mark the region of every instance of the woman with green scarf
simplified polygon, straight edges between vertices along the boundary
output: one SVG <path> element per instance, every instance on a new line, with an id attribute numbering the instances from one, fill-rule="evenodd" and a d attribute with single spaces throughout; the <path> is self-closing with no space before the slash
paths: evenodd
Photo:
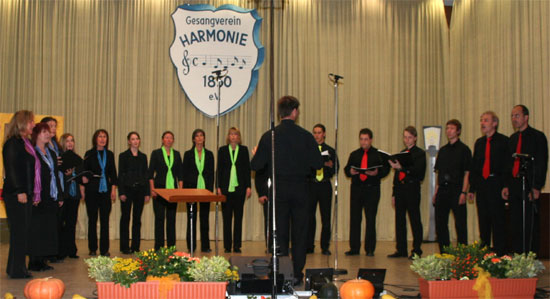
<path id="1" fill-rule="evenodd" d="M 155 219 L 155 250 L 165 246 L 164 230 L 165 220 L 166 218 L 166 247 L 175 246 L 176 240 L 176 228 L 175 230 L 176 219 L 177 203 L 170 203 L 163 198 L 157 195 L 153 190 L 155 188 L 164 188 L 169 189 L 182 188 L 183 183 L 182 180 L 182 162 L 180 153 L 172 148 L 174 141 L 174 133 L 167 131 L 162 134 L 162 147 L 152 152 L 148 172 L 151 194 L 154 199 L 153 204 Z"/>
<path id="2" fill-rule="evenodd" d="M 192 134 L 193 147 L 184 153 L 183 165 L 184 173 L 184 188 L 208 189 L 213 192 L 214 172 L 214 158 L 213 153 L 205 148 L 205 132 L 201 129 L 195 129 Z M 211 252 L 209 240 L 209 224 L 210 202 L 200 203 L 200 222 L 201 244 L 201 252 Z M 197 209 L 197 203 L 188 203 L 187 206 L 188 215 L 187 220 L 187 233 L 186 237 L 188 249 L 191 250 L 190 219 L 190 213 L 191 206 L 195 216 Z M 193 252 L 196 248 L 196 221 L 197 217 L 193 217 Z"/>

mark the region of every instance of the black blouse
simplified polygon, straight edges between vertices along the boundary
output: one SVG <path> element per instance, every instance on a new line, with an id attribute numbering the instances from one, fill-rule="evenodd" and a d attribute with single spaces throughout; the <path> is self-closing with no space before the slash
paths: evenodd
<path id="1" fill-rule="evenodd" d="M 150 186 L 148 182 L 149 176 L 147 162 L 147 156 L 139 150 L 136 157 L 133 155 L 131 150 L 129 149 L 119 154 L 119 168 L 118 179 L 119 195 L 127 195 L 128 188 L 144 188 L 147 195 L 150 193 Z"/>
<path id="2" fill-rule="evenodd" d="M 3 197 L 25 193 L 29 195 L 33 194 L 34 180 L 34 171 L 35 159 L 25 148 L 25 144 L 23 139 L 18 137 L 11 137 L 4 143 L 2 152 L 5 175 L 3 189 Z"/>
<path id="3" fill-rule="evenodd" d="M 99 163 L 98 156 L 98 152 L 95 148 L 87 151 L 84 158 L 83 169 L 85 171 L 90 171 L 95 175 L 85 175 L 89 179 L 89 183 L 85 185 L 87 190 L 94 190 L 98 191 L 99 189 L 100 178 L 95 176 L 96 175 L 100 176 L 102 172 Z M 105 173 L 107 181 L 107 188 L 108 192 L 111 192 L 111 187 L 114 185 L 118 185 L 117 178 L 116 168 L 115 164 L 114 155 L 112 151 L 105 149 L 107 159 Z"/>
<path id="4" fill-rule="evenodd" d="M 166 182 L 166 177 L 168 170 L 163 156 L 162 147 L 153 151 L 151 155 L 149 166 L 149 171 L 148 178 L 154 180 L 154 186 L 157 188 L 165 188 Z M 174 187 L 177 188 L 179 181 L 182 181 L 183 177 L 183 172 L 181 156 L 178 150 L 173 150 L 174 158 L 174 162 L 172 168 L 172 174 L 174 178 Z"/>
<path id="5" fill-rule="evenodd" d="M 184 184 L 184 188 L 196 188 L 197 186 L 198 170 L 195 162 L 194 147 L 184 153 L 183 166 L 184 171 L 183 172 L 184 176 L 183 178 Z M 205 148 L 203 148 L 203 154 L 205 154 L 205 163 L 202 175 L 203 175 L 205 182 L 205 186 L 207 190 L 213 191 L 214 174 L 214 160 L 213 153 Z"/>
<path id="6" fill-rule="evenodd" d="M 243 145 L 239 145 L 239 151 L 235 163 L 237 173 L 237 177 L 239 185 L 238 188 L 250 188 L 251 183 L 250 174 L 251 173 L 250 166 L 249 153 L 247 147 Z M 231 159 L 229 152 L 229 145 L 220 147 L 218 154 L 218 185 L 222 192 L 226 194 L 229 184 L 231 169 L 232 164 Z"/>

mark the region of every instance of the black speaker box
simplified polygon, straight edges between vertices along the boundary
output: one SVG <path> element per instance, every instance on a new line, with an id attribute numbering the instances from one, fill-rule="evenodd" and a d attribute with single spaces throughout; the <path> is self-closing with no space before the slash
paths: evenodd
<path id="1" fill-rule="evenodd" d="M 232 266 L 237 266 L 240 280 L 238 287 L 240 294 L 270 294 L 272 290 L 272 268 L 271 263 L 273 259 L 269 256 L 232 256 L 229 260 Z M 282 288 L 285 282 L 292 282 L 294 276 L 292 263 L 289 257 L 278 257 L 279 265 L 277 279 L 278 294 L 282 292 Z"/>
<path id="2" fill-rule="evenodd" d="M 375 294 L 373 295 L 377 298 L 382 291 L 383 291 L 384 287 L 384 283 L 386 271 L 386 269 L 370 269 L 360 268 L 358 271 L 357 278 L 362 279 L 370 281 L 373 285 L 375 289 Z"/>

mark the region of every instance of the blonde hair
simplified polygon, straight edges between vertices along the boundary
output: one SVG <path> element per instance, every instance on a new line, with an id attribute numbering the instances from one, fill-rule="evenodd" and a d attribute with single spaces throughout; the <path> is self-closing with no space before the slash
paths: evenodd
<path id="1" fill-rule="evenodd" d="M 26 110 L 22 110 L 15 112 L 7 126 L 5 141 L 13 137 L 19 137 L 17 138 L 25 137 L 29 136 L 22 136 L 22 132 L 27 128 L 29 122 L 34 121 L 34 116 L 33 112 Z"/>
<path id="2" fill-rule="evenodd" d="M 235 133 L 238 135 L 238 143 L 240 146 L 242 141 L 241 138 L 241 133 L 239 129 L 235 127 L 231 127 L 228 131 L 228 133 L 226 139 L 226 143 L 229 144 L 230 144 L 230 140 L 229 135 L 234 132 Z"/>
<path id="3" fill-rule="evenodd" d="M 64 133 L 60 138 L 60 143 L 63 151 L 65 151 L 67 150 L 66 146 L 66 142 L 68 138 L 68 137 L 72 137 L 74 142 L 74 136 L 70 133 Z"/>

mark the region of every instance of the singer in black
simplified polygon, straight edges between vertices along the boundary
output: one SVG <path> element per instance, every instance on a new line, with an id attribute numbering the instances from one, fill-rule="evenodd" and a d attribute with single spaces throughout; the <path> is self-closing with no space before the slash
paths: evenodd
<path id="1" fill-rule="evenodd" d="M 362 128 L 359 133 L 359 138 L 360 148 L 351 153 L 345 168 L 345 172 L 346 176 L 351 178 L 350 219 L 350 250 L 344 253 L 349 256 L 358 255 L 360 250 L 360 236 L 363 210 L 366 216 L 365 249 L 367 256 L 374 256 L 376 244 L 376 218 L 378 205 L 380 198 L 380 183 L 381 179 L 388 175 L 390 168 L 387 162 L 387 157 L 372 146 L 373 134 L 371 130 L 367 128 Z M 356 169 L 371 169 L 365 171 Z"/>
<path id="2" fill-rule="evenodd" d="M 331 179 L 335 173 L 336 159 L 336 154 L 334 149 L 325 143 L 326 135 L 326 127 L 322 124 L 316 124 L 313 128 L 313 135 L 318 145 L 319 150 L 323 158 L 324 163 L 322 168 L 312 171 L 309 178 L 309 218 L 307 242 L 307 253 L 314 253 L 314 243 L 316 228 L 316 216 L 317 204 L 319 204 L 322 225 L 321 234 L 321 248 L 323 256 L 332 254 L 329 250 L 331 235 L 331 220 L 332 188 Z"/>
<path id="3" fill-rule="evenodd" d="M 481 131 L 484 136 L 477 139 L 475 143 L 471 170 L 469 179 L 470 183 L 470 188 L 468 196 L 470 201 L 472 201 L 475 193 L 481 242 L 483 246 L 491 247 L 491 240 L 492 238 L 493 249 L 499 256 L 506 254 L 505 221 L 505 202 L 502 197 L 501 192 L 504 186 L 511 154 L 509 150 L 509 138 L 499 133 L 498 132 L 499 118 L 493 111 L 487 111 L 482 114 L 480 118 L 480 125 Z"/>
<path id="4" fill-rule="evenodd" d="M 417 136 L 417 129 L 413 126 L 407 126 L 403 132 L 403 143 L 407 147 L 401 151 L 410 153 L 412 164 L 408 165 L 403 165 L 397 160 L 393 161 L 389 158 L 388 162 L 395 171 L 393 182 L 393 187 L 392 204 L 395 209 L 396 250 L 396 252 L 387 256 L 391 258 L 402 257 L 407 257 L 408 253 L 407 246 L 407 235 L 406 214 L 408 213 L 413 236 L 413 249 L 409 258 L 411 258 L 416 254 L 421 256 L 422 252 L 421 248 L 423 233 L 420 211 L 421 189 L 421 183 L 424 179 L 426 168 L 426 155 L 424 150 L 416 146 Z"/>
<path id="5" fill-rule="evenodd" d="M 295 122 L 299 114 L 299 102 L 294 96 L 285 96 L 278 100 L 278 113 L 281 119 L 281 123 L 275 127 L 275 163 L 276 213 L 277 241 L 283 254 L 288 252 L 289 237 L 289 229 L 291 229 L 292 245 L 292 256 L 295 280 L 294 284 L 300 284 L 304 276 L 302 272 L 306 262 L 306 245 L 308 216 L 308 197 L 307 178 L 313 169 L 320 169 L 323 164 L 321 154 L 311 133 L 298 126 Z M 271 130 L 262 135 L 256 152 L 251 162 L 252 169 L 257 171 L 267 167 L 268 174 L 272 172 L 271 155 L 272 151 Z"/>
<path id="6" fill-rule="evenodd" d="M 116 201 L 116 196 L 117 176 L 114 155 L 112 151 L 108 150 L 109 138 L 107 131 L 103 129 L 99 129 L 94 134 L 92 140 L 93 148 L 87 151 L 85 155 L 83 171 L 91 171 L 83 181 L 85 183 L 85 199 L 88 218 L 88 245 L 91 257 L 95 255 L 98 247 L 97 240 L 97 221 L 99 213 L 100 227 L 100 242 L 99 246 L 100 254 L 104 256 L 109 256 L 109 217 L 111 210 L 111 202 Z"/>
<path id="7" fill-rule="evenodd" d="M 540 193 L 545 184 L 548 165 L 548 145 L 547 138 L 544 133 L 529 126 L 529 110 L 523 105 L 517 105 L 512 109 L 511 120 L 514 128 L 516 132 L 510 136 L 509 150 L 514 154 L 514 158 L 510 162 L 510 170 L 508 174 L 507 186 L 501 191 L 504 198 L 509 200 L 511 220 L 512 234 L 514 242 L 512 250 L 518 253 L 533 251 L 538 252 L 540 244 L 540 220 L 538 210 Z M 525 211 L 525 245 L 523 242 L 523 199 L 522 176 L 526 176 L 526 192 L 525 196 L 526 200 Z"/>
<path id="8" fill-rule="evenodd" d="M 147 156 L 139 150 L 140 142 L 140 135 L 136 132 L 130 132 L 127 137 L 129 149 L 119 155 L 119 195 L 121 203 L 120 236 L 120 252 L 127 254 L 140 251 L 141 229 L 141 219 L 144 203 L 150 201 L 150 186 L 148 178 Z M 129 231 L 130 213 L 133 209 L 132 218 L 132 239 L 131 246 L 129 246 Z"/>
<path id="9" fill-rule="evenodd" d="M 11 279 L 31 278 L 33 276 L 27 271 L 26 258 L 28 251 L 29 231 L 31 219 L 32 203 L 40 201 L 40 185 L 35 182 L 40 181 L 40 177 L 35 177 L 35 173 L 40 171 L 40 164 L 36 152 L 29 139 L 35 125 L 34 120 L 34 115 L 31 111 L 20 110 L 13 115 L 6 129 L 6 137 L 3 147 L 2 155 L 4 168 L 4 181 L 2 195 L 5 205 L 10 237 L 6 272 Z"/>
<path id="10" fill-rule="evenodd" d="M 441 148 L 437 156 L 434 171 L 437 172 L 435 192 L 432 201 L 435 206 L 436 232 L 440 252 L 444 252 L 444 246 L 450 246 L 450 241 L 448 225 L 449 214 L 452 209 L 455 220 L 455 226 L 458 243 L 467 244 L 467 225 L 466 221 L 467 217 L 466 202 L 469 183 L 469 174 L 471 166 L 472 157 L 471 150 L 459 138 L 461 131 L 461 123 L 455 119 L 447 121 L 446 128 L 446 134 L 449 142 Z"/>
<path id="11" fill-rule="evenodd" d="M 183 163 L 184 179 L 184 188 L 188 188 L 207 189 L 213 192 L 214 174 L 214 157 L 212 152 L 205 148 L 205 132 L 201 129 L 195 129 L 192 134 L 193 147 L 184 153 Z M 209 224 L 210 202 L 200 202 L 200 216 L 201 252 L 211 252 L 209 238 Z M 192 206 L 194 215 L 193 220 L 193 252 L 196 247 L 196 227 L 197 203 L 188 204 L 187 205 L 188 216 L 187 219 L 187 245 L 190 250 L 191 244 L 190 211 Z"/>
<path id="12" fill-rule="evenodd" d="M 165 224 L 166 226 L 166 246 L 169 247 L 176 245 L 176 221 L 177 203 L 171 203 L 156 194 L 153 190 L 155 188 L 174 189 L 183 187 L 183 172 L 181 156 L 179 152 L 172 147 L 174 140 L 174 134 L 169 131 L 165 131 L 162 135 L 162 144 L 161 148 L 154 150 L 151 155 L 148 173 L 151 195 L 154 199 L 153 206 L 155 217 L 155 250 L 165 246 Z"/>
<path id="13" fill-rule="evenodd" d="M 232 247 L 234 253 L 241 253 L 242 233 L 242 223 L 244 203 L 246 199 L 251 196 L 250 179 L 250 161 L 247 147 L 241 144 L 241 134 L 239 129 L 234 127 L 230 128 L 226 139 L 227 145 L 219 148 L 218 155 L 218 194 L 222 194 L 226 196 L 226 202 L 222 203 L 224 244 L 225 252 L 230 253 Z"/>

